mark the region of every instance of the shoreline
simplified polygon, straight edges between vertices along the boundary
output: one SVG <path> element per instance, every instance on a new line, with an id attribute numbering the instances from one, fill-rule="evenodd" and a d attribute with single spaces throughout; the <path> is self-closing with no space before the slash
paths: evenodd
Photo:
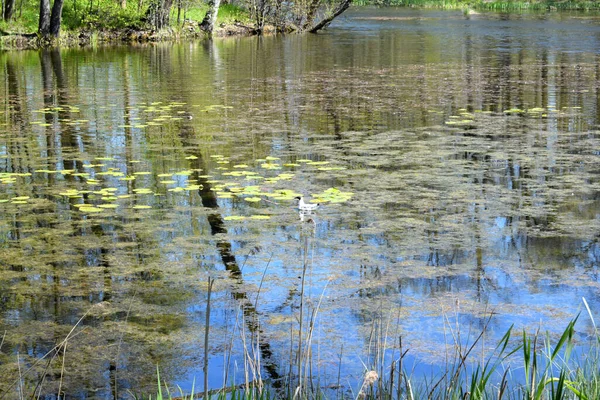
<path id="1" fill-rule="evenodd" d="M 188 40 L 207 39 L 211 36 L 200 28 L 200 21 L 188 20 L 181 26 L 165 28 L 161 30 L 128 28 L 117 30 L 91 30 L 85 29 L 73 31 L 62 31 L 59 37 L 50 40 L 41 38 L 37 33 L 31 33 L 7 32 L 0 30 L 0 51 L 35 50 L 46 48 L 63 47 L 69 48 L 102 45 L 137 45 Z M 487 12 L 511 13 L 530 12 L 567 12 L 571 11 L 590 12 L 599 12 L 600 8 L 556 8 L 545 2 L 535 3 L 523 3 L 504 1 L 481 2 L 470 5 L 466 3 L 443 4 L 428 0 L 409 0 L 405 3 L 394 4 L 392 0 L 390 5 L 360 4 L 360 0 L 355 0 L 359 2 L 353 6 L 358 8 L 369 7 L 385 8 L 389 7 L 455 10 L 463 10 L 465 14 L 472 15 Z M 247 24 L 237 21 L 227 23 L 219 22 L 215 28 L 212 36 L 217 38 L 230 37 L 247 37 L 262 34 L 274 34 L 277 30 L 272 26 L 265 26 L 261 34 L 253 24 Z M 519 4 L 527 4 L 527 7 L 518 7 Z M 513 7 L 504 7 L 511 4 Z M 291 30 L 286 33 L 295 32 Z"/>
<path id="2" fill-rule="evenodd" d="M 50 41 L 44 41 L 35 33 L 27 34 L 0 32 L 0 51 L 31 50 L 58 47 L 86 47 L 98 44 L 109 45 L 123 45 L 146 44 L 196 39 L 209 39 L 208 34 L 200 29 L 199 24 L 190 22 L 176 29 L 169 28 L 158 31 L 152 30 L 142 30 L 130 29 L 118 31 L 89 31 L 85 30 L 74 32 L 61 32 L 60 38 Z M 213 33 L 213 37 L 246 37 L 258 35 L 258 31 L 253 27 L 237 22 L 230 24 L 219 24 Z M 271 34 L 275 29 L 263 29 L 263 34 Z"/>

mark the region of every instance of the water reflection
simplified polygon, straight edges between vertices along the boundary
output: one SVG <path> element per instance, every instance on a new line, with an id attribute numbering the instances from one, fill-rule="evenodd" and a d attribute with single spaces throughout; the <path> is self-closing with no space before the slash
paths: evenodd
<path id="1" fill-rule="evenodd" d="M 0 54 L 3 108 L 0 113 L 0 261 L 2 356 L 0 391 L 7 397 L 15 397 L 19 362 L 28 366 L 26 393 L 56 394 L 63 360 L 67 371 L 62 390 L 83 397 L 127 397 L 127 390 L 154 391 L 156 363 L 163 377 L 189 388 L 194 377 L 201 381 L 208 276 L 218 278 L 211 309 L 211 387 L 245 380 L 239 368 L 248 355 L 247 340 L 272 382 L 281 382 L 288 372 L 280 369 L 296 355 L 300 308 L 317 316 L 320 372 L 328 385 L 336 380 L 339 359 L 349 380 L 360 373 L 361 360 L 373 360 L 368 344 L 373 332 L 393 320 L 390 343 L 399 335 L 419 360 L 435 363 L 444 346 L 444 328 L 449 318 L 473 330 L 482 327 L 491 311 L 490 335 L 500 335 L 511 325 L 562 329 L 585 297 L 594 311 L 599 308 L 598 239 L 597 121 L 599 116 L 597 34 L 574 40 L 582 31 L 598 31 L 595 22 L 570 18 L 502 18 L 492 15 L 464 16 L 452 13 L 398 10 L 398 20 L 380 20 L 379 10 L 362 10 L 322 35 L 250 38 L 121 49 L 61 50 Z M 350 201 L 325 203 L 318 211 L 298 210 L 290 192 L 317 195 L 332 187 L 353 194 Z M 84 315 L 66 349 L 59 345 Z M 559 30 L 541 29 L 549 21 Z"/>

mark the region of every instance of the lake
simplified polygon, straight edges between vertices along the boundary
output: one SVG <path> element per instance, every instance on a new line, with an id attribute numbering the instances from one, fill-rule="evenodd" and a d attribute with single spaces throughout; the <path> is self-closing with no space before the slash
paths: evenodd
<path id="1" fill-rule="evenodd" d="M 408 348 L 407 362 L 417 373 L 436 374 L 453 345 L 471 343 L 484 328 L 486 340 L 477 353 L 487 353 L 513 324 L 517 340 L 522 331 L 560 333 L 580 311 L 576 339 L 584 345 L 594 329 L 581 298 L 585 298 L 593 313 L 600 311 L 600 134 L 600 15 L 587 13 L 465 14 L 457 11 L 361 8 L 351 10 L 320 34 L 217 39 L 210 41 L 0 53 L 0 170 L 0 398 L 53 397 L 60 391 L 74 398 L 123 398 L 156 392 L 156 368 L 171 387 L 202 390 L 208 303 L 210 307 L 208 346 L 209 385 L 213 389 L 263 378 L 276 387 L 291 376 L 319 376 L 319 385 L 340 394 L 359 390 L 365 369 L 385 369 Z M 296 195 L 321 205 L 315 212 L 298 213 Z"/>

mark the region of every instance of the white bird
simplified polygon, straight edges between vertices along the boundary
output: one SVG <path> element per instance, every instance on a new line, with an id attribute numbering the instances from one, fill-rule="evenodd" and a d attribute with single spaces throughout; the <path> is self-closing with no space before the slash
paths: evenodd
<path id="1" fill-rule="evenodd" d="M 310 212 L 315 210 L 319 207 L 319 203 L 313 204 L 315 203 L 305 203 L 303 197 L 299 196 L 294 198 L 298 200 L 298 208 L 301 212 L 303 211 Z"/>

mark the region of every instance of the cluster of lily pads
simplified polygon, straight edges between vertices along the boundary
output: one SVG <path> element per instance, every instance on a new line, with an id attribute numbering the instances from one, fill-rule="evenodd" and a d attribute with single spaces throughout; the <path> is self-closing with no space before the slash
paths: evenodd
<path id="1" fill-rule="evenodd" d="M 0 186 L 17 188 L 22 185 L 19 179 L 30 180 L 43 179 L 52 174 L 60 177 L 61 185 L 49 189 L 50 195 L 68 199 L 69 206 L 84 214 L 104 214 L 123 207 L 139 210 L 152 208 L 153 202 L 149 196 L 163 196 L 168 194 L 187 193 L 206 189 L 213 191 L 216 198 L 222 201 L 240 199 L 246 204 L 289 202 L 305 193 L 300 193 L 293 189 L 299 185 L 289 182 L 296 178 L 296 170 L 320 172 L 342 170 L 346 168 L 323 160 L 297 159 L 287 162 L 273 156 L 257 159 L 248 164 L 236 163 L 224 155 L 216 154 L 209 157 L 213 165 L 208 166 L 213 174 L 207 174 L 200 169 L 186 169 L 160 173 L 138 170 L 139 160 L 128 161 L 132 165 L 123 171 L 120 158 L 99 156 L 91 159 L 78 159 L 82 164 L 82 170 L 67 169 L 59 170 L 37 169 L 30 173 L 0 173 Z M 186 103 L 180 102 L 154 102 L 127 108 L 126 118 L 130 124 L 122 124 L 120 128 L 143 128 L 160 125 L 176 120 L 181 120 L 188 113 L 182 109 Z M 81 113 L 79 106 L 61 105 L 37 110 L 40 114 L 52 114 L 62 123 L 74 125 L 90 121 L 83 119 L 71 119 L 72 114 Z M 330 188 L 322 192 L 311 195 L 312 201 L 322 203 L 337 203 L 350 200 L 352 193 Z M 0 200 L 0 203 L 28 204 L 34 199 L 21 193 Z M 225 220 L 255 220 L 268 219 L 269 215 L 262 214 L 249 216 L 228 215 Z M 216 112 L 225 110 L 232 107 L 221 105 L 202 107 L 201 112 Z M 49 125 L 45 119 L 31 123 L 41 126 Z M 197 159 L 197 155 L 188 155 L 184 158 L 189 161 Z M 137 181 L 137 187 L 133 188 L 124 182 Z M 16 189 L 7 189 L 6 193 L 16 193 Z M 131 203 L 130 198 L 138 200 Z"/>
<path id="2" fill-rule="evenodd" d="M 139 199 L 146 195 L 157 196 L 172 193 L 191 192 L 201 190 L 207 185 L 217 198 L 222 200 L 238 198 L 248 203 L 273 203 L 290 201 L 303 194 L 287 187 L 282 182 L 290 181 L 297 175 L 290 171 L 279 171 L 285 168 L 313 168 L 318 171 L 344 168 L 337 166 L 330 167 L 328 161 L 314 161 L 306 159 L 297 160 L 293 163 L 282 163 L 280 158 L 271 156 L 253 161 L 255 165 L 252 169 L 246 164 L 233 164 L 228 157 L 221 155 L 212 155 L 212 160 L 218 165 L 212 169 L 221 176 L 202 174 L 200 169 L 191 169 L 155 174 L 149 171 L 138 171 L 127 175 L 118 168 L 113 167 L 108 164 L 119 160 L 111 157 L 96 157 L 93 161 L 83 164 L 84 171 L 38 169 L 31 173 L 0 173 L 0 182 L 4 185 L 14 185 L 20 177 L 26 179 L 36 174 L 53 174 L 80 178 L 73 182 L 80 185 L 76 188 L 61 189 L 55 195 L 69 199 L 82 199 L 80 203 L 71 202 L 71 206 L 83 213 L 88 214 L 100 213 L 119 208 L 122 200 L 134 197 Z M 312 201 L 322 203 L 338 203 L 348 201 L 353 194 L 332 187 L 320 193 L 312 194 Z M 114 183 L 132 181 L 146 176 L 153 176 L 154 188 L 140 187 L 129 190 L 125 185 L 118 185 Z M 0 200 L 0 203 L 25 204 L 30 200 L 30 196 L 17 196 Z M 268 219 L 269 215 L 237 216 L 225 217 L 226 220 L 260 219 Z M 148 204 L 136 204 L 129 207 L 136 210 L 153 208 Z M 188 161 L 198 157 L 194 155 L 185 157 Z M 140 161 L 134 160 L 129 163 L 135 164 Z M 194 172 L 198 178 L 192 179 Z M 198 183 L 199 178 L 204 184 Z"/>
<path id="3" fill-rule="evenodd" d="M 560 111 L 552 107 L 546 108 L 534 107 L 526 110 L 515 108 L 511 108 L 503 111 L 503 114 L 510 115 L 523 115 L 538 118 L 547 118 L 549 113 L 555 113 L 559 115 L 566 112 L 575 112 L 582 107 L 563 107 Z M 472 127 L 476 114 L 491 114 L 491 111 L 475 110 L 474 113 L 469 113 L 467 109 L 462 108 L 457 111 L 457 115 L 453 115 L 449 116 L 449 120 L 445 122 L 446 125 L 467 128 Z"/>
<path id="4" fill-rule="evenodd" d="M 187 113 L 186 111 L 180 109 L 187 104 L 183 102 L 171 102 L 166 104 L 159 101 L 136 107 L 131 106 L 126 107 L 129 112 L 128 116 L 129 124 L 123 124 L 118 126 L 121 128 L 145 128 L 151 126 L 159 126 L 172 121 L 182 120 Z M 140 115 L 134 115 L 133 111 L 138 111 Z"/>
<path id="5" fill-rule="evenodd" d="M 136 106 L 126 106 L 128 123 L 119 125 L 119 128 L 136 128 L 140 129 L 152 126 L 160 126 L 169 122 L 184 119 L 188 113 L 181 109 L 187 104 L 183 102 L 173 102 L 165 103 L 160 101 Z M 61 124 L 75 126 L 90 122 L 88 119 L 78 118 L 80 119 L 69 118 L 68 116 L 80 113 L 81 109 L 79 107 L 71 105 L 61 105 L 59 106 L 47 107 L 33 111 L 37 114 L 49 115 L 57 115 Z M 44 119 L 31 121 L 30 124 L 44 127 L 53 125 Z M 211 110 L 226 106 L 214 105 L 206 108 Z"/>
<path id="6" fill-rule="evenodd" d="M 39 114 L 51 114 L 49 115 L 58 114 L 63 112 L 67 112 L 71 114 L 76 114 L 81 112 L 80 108 L 76 106 L 70 105 L 63 105 L 61 106 L 46 107 L 38 110 L 34 110 L 33 112 Z M 66 125 L 76 126 L 90 122 L 86 119 L 81 119 L 63 118 L 59 120 Z M 45 127 L 46 126 L 51 126 L 52 124 L 45 121 L 44 119 L 40 121 L 32 121 L 31 124 Z"/>
<path id="7" fill-rule="evenodd" d="M 245 164 L 236 164 L 229 170 L 221 174 L 225 180 L 219 180 L 213 179 L 206 182 L 212 184 L 211 188 L 219 199 L 231 199 L 237 197 L 242 199 L 246 202 L 253 203 L 265 202 L 269 203 L 288 202 L 303 194 L 293 189 L 283 187 L 281 182 L 290 181 L 297 175 L 292 172 L 284 172 L 273 174 L 273 171 L 281 170 L 285 168 L 312 167 L 319 171 L 341 170 L 346 168 L 339 166 L 330 166 L 328 161 L 315 161 L 307 159 L 299 159 L 294 162 L 283 163 L 279 157 L 269 156 L 265 158 L 254 160 L 258 169 L 248 170 L 249 166 Z M 338 203 L 348 201 L 352 196 L 352 192 L 344 192 L 336 188 L 330 188 L 320 193 L 312 194 L 311 198 L 313 202 L 322 203 Z M 249 219 L 269 219 L 268 215 L 259 214 L 250 216 L 232 215 L 225 217 L 224 220 L 238 221 Z M 222 155 L 215 155 L 211 156 L 221 167 L 214 168 L 228 169 L 222 165 L 230 163 L 229 158 Z M 257 170 L 263 170 L 265 174 L 261 174 Z M 270 172 L 271 176 L 267 176 Z"/>

